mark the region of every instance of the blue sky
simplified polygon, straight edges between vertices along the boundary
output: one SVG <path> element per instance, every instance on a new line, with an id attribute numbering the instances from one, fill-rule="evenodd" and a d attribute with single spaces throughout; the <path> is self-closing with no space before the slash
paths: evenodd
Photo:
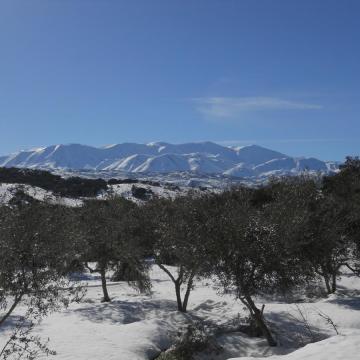
<path id="1" fill-rule="evenodd" d="M 346 155 L 360 154 L 360 0 L 77 0 L 0 0 L 0 155 L 22 149 L 57 143 L 82 143 L 97 146 L 128 141 L 141 142 L 157 141 L 180 142 L 209 140 L 231 145 L 255 143 L 293 155 L 315 156 L 327 160 L 341 160 Z"/>

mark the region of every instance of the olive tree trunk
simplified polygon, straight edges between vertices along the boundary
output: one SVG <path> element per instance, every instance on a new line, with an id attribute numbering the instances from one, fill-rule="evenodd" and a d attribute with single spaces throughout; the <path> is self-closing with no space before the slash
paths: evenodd
<path id="1" fill-rule="evenodd" d="M 268 343 L 268 345 L 273 347 L 278 345 L 276 341 L 272 335 L 271 332 L 265 322 L 263 315 L 263 308 L 262 310 L 258 309 L 252 299 L 250 295 L 246 295 L 242 297 L 240 297 L 240 299 L 245 305 L 249 310 L 252 318 L 253 319 L 260 330 L 262 334 L 266 339 Z"/>

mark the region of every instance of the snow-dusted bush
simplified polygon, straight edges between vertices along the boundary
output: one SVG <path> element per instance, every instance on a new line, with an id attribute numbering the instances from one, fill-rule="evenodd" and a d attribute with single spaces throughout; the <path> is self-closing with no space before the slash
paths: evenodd
<path id="1" fill-rule="evenodd" d="M 216 342 L 215 338 L 207 332 L 203 324 L 199 321 L 190 324 L 179 332 L 171 349 L 163 353 L 157 360 L 190 360 L 194 358 L 194 355 L 204 351 L 208 354 L 219 354 L 222 349 Z"/>

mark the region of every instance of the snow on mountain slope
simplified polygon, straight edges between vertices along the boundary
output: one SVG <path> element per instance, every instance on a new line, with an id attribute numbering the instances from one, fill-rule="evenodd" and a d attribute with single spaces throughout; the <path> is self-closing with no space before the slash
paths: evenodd
<path id="1" fill-rule="evenodd" d="M 299 170 L 304 170 L 309 169 L 317 171 L 326 171 L 327 169 L 328 168 L 326 163 L 315 158 L 301 158 L 303 159 L 298 159 L 298 166 Z"/>
<path id="2" fill-rule="evenodd" d="M 119 170 L 131 172 L 136 172 L 136 169 L 146 162 L 147 160 L 153 158 L 149 155 L 141 154 L 136 154 L 128 157 L 124 159 L 117 160 L 112 162 L 111 161 L 109 166 L 100 165 L 101 169 L 104 170 Z"/>
<path id="3" fill-rule="evenodd" d="M 54 145 L 38 149 L 20 152 L 7 156 L 0 157 L 0 166 L 57 169 L 120 171 L 140 173 L 196 172 L 206 174 L 221 174 L 239 177 L 254 177 L 273 172 L 282 173 L 294 173 L 305 170 L 329 172 L 329 166 L 325 162 L 312 158 L 302 158 L 296 159 L 275 151 L 255 145 L 246 146 L 239 148 L 225 147 L 215 143 L 209 142 L 177 144 L 172 144 L 160 142 L 146 144 L 126 143 L 99 148 L 77 144 L 63 145 Z"/>
<path id="4" fill-rule="evenodd" d="M 8 167 L 14 166 L 17 167 L 25 167 L 34 168 L 38 167 L 57 168 L 94 168 L 102 159 L 98 149 L 88 146 L 76 144 L 71 144 L 69 145 L 54 145 L 44 148 L 31 151 L 22 151 L 9 157 L 2 165 Z"/>
<path id="5" fill-rule="evenodd" d="M 197 153 L 189 155 L 188 160 L 190 165 L 191 171 L 195 171 L 199 173 L 207 173 L 211 174 L 222 173 L 231 166 L 234 164 L 230 161 L 219 156 L 209 156 L 205 157 Z"/>
<path id="6" fill-rule="evenodd" d="M 141 165 L 135 169 L 135 172 L 162 172 L 183 171 L 189 171 L 190 169 L 187 160 L 184 156 L 176 154 L 165 154 L 149 158 Z"/>
<path id="7" fill-rule="evenodd" d="M 100 153 L 104 154 L 103 156 L 109 159 L 116 159 L 128 157 L 135 154 L 150 155 L 156 155 L 158 152 L 158 145 L 148 144 L 126 143 L 117 144 L 105 147 L 98 149 Z"/>
<path id="8" fill-rule="evenodd" d="M 248 164 L 257 165 L 275 159 L 284 158 L 288 156 L 279 152 L 275 151 L 256 145 L 250 145 L 239 148 L 236 150 L 238 157 L 239 162 L 242 162 Z"/>
<path id="9" fill-rule="evenodd" d="M 285 158 L 273 159 L 261 164 L 254 167 L 254 170 L 259 173 L 266 173 L 270 171 L 274 171 L 279 170 L 289 171 L 293 169 L 296 169 L 297 165 L 295 159 L 286 157 Z"/>
<path id="10" fill-rule="evenodd" d="M 5 163 L 8 159 L 8 156 L 0 156 L 0 164 L 1 164 Z"/>
<path id="11" fill-rule="evenodd" d="M 225 171 L 224 174 L 227 175 L 237 177 L 252 177 L 256 175 L 256 173 L 253 169 L 248 167 L 246 164 L 242 163 L 241 163 L 230 169 Z"/>
<path id="12" fill-rule="evenodd" d="M 193 153 L 204 154 L 209 154 L 219 156 L 224 159 L 237 162 L 238 161 L 237 157 L 237 153 L 233 151 L 233 149 L 219 145 L 215 143 L 206 141 L 208 142 L 191 143 L 179 144 L 177 145 L 165 143 L 153 143 L 160 145 L 159 149 L 159 153 L 189 154 L 195 154 Z"/>

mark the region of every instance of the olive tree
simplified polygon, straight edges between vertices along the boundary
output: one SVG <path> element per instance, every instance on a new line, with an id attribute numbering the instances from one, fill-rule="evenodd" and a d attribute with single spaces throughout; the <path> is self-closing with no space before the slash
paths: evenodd
<path id="1" fill-rule="evenodd" d="M 274 212 L 276 200 L 271 191 L 264 189 L 257 190 L 241 187 L 223 193 L 217 196 L 218 200 L 217 213 L 213 218 L 212 234 L 213 242 L 210 247 L 215 265 L 214 271 L 226 291 L 231 292 L 244 304 L 249 311 L 252 319 L 260 331 L 266 338 L 270 346 L 276 346 L 277 342 L 273 336 L 264 318 L 264 305 L 261 309 L 256 305 L 254 297 L 263 293 L 286 291 L 299 282 L 302 277 L 301 263 L 298 255 L 287 239 L 288 217 L 286 223 L 278 220 L 282 218 L 279 213 Z"/>
<path id="2" fill-rule="evenodd" d="M 122 269 L 127 268 L 128 274 L 132 274 L 131 280 L 135 280 L 142 290 L 149 288 L 150 284 L 146 275 L 147 267 L 143 260 L 144 251 L 141 246 L 140 235 L 140 228 L 141 224 L 137 215 L 137 205 L 130 201 L 119 197 L 116 197 L 104 200 L 88 200 L 80 210 L 79 222 L 83 239 L 82 261 L 91 273 L 95 272 L 100 274 L 103 293 L 103 297 L 102 301 L 107 302 L 111 301 L 107 288 L 106 271 L 113 270 L 119 275 Z"/>
<path id="3" fill-rule="evenodd" d="M 58 206 L 37 202 L 31 203 L 20 203 L 15 206 L 1 206 L 0 211 L 0 308 L 0 328 L 5 325 L 12 327 L 14 331 L 1 352 L 1 357 L 6 358 L 15 353 L 19 358 L 23 355 L 34 357 L 39 351 L 50 353 L 46 346 L 37 338 L 32 337 L 30 333 L 33 327 L 46 315 L 67 305 L 72 301 L 78 301 L 80 289 L 70 282 L 67 277 L 73 254 L 71 250 L 72 246 L 71 238 L 73 230 L 69 226 L 69 216 L 68 209 Z M 22 304 L 20 315 L 16 317 L 17 321 L 9 320 L 20 304 Z"/>
<path id="4" fill-rule="evenodd" d="M 338 263 L 347 267 L 355 273 L 360 274 L 360 178 L 360 159 L 357 157 L 347 157 L 345 163 L 340 166 L 340 171 L 334 175 L 329 175 L 324 178 L 322 189 L 325 198 L 329 204 L 328 208 L 331 215 L 329 226 L 333 228 L 336 238 L 331 241 L 335 243 L 337 251 L 341 255 Z"/>
<path id="5" fill-rule="evenodd" d="M 209 272 L 209 263 L 207 263 L 205 255 L 206 251 L 206 243 L 209 233 L 208 223 L 210 219 L 208 215 L 209 204 L 210 198 L 205 196 L 200 197 L 190 193 L 189 195 L 172 199 L 168 199 L 156 200 L 144 207 L 144 211 L 148 213 L 152 220 L 154 241 L 153 246 L 153 253 L 156 264 L 163 270 L 174 284 L 176 298 L 178 310 L 182 312 L 186 312 L 191 291 L 195 285 L 194 280 Z"/>

